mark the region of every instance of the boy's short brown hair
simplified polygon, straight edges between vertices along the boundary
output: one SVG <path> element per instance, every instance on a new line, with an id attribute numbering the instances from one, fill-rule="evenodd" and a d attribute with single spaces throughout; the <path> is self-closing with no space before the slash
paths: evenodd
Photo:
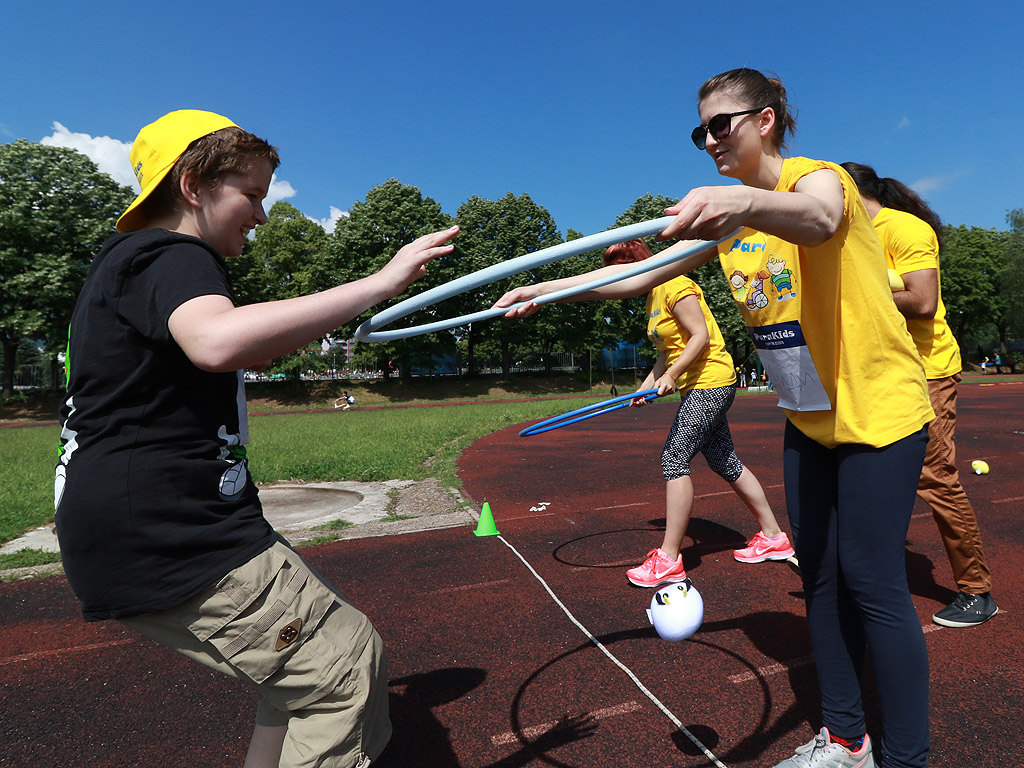
<path id="1" fill-rule="evenodd" d="M 151 221 L 174 211 L 181 201 L 178 191 L 182 175 L 189 170 L 195 171 L 211 188 L 216 188 L 229 173 L 249 173 L 261 161 L 266 161 L 276 170 L 280 161 L 277 150 L 265 141 L 243 130 L 226 117 L 203 110 L 178 110 L 169 113 L 141 129 L 132 146 L 129 158 L 141 189 L 140 193 L 116 223 L 119 233 L 143 229 Z"/>
<path id="2" fill-rule="evenodd" d="M 180 180 L 187 171 L 192 171 L 212 189 L 216 189 L 227 175 L 248 173 L 262 161 L 268 162 L 273 170 L 281 164 L 277 149 L 264 140 L 236 126 L 230 126 L 195 140 L 178 159 L 171 170 L 147 198 L 138 206 L 138 215 L 142 218 L 151 220 L 177 209 L 181 202 Z"/>

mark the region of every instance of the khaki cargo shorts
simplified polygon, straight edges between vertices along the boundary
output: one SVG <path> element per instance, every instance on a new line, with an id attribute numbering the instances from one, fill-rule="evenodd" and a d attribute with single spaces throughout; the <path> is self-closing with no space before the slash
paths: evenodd
<path id="1" fill-rule="evenodd" d="M 255 722 L 267 726 L 288 726 L 280 767 L 288 768 L 364 766 L 378 757 L 392 734 L 388 711 L 387 671 L 381 639 L 368 621 L 282 540 L 179 606 L 155 615 L 122 619 L 124 625 L 205 665 L 252 684 L 262 695 Z"/>

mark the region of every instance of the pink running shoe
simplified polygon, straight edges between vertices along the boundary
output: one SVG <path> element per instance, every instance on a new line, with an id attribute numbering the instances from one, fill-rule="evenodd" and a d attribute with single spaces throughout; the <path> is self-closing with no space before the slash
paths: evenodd
<path id="1" fill-rule="evenodd" d="M 658 548 L 649 551 L 643 564 L 634 568 L 627 570 L 627 578 L 633 584 L 640 587 L 655 588 L 666 583 L 680 582 L 686 579 L 686 574 L 683 567 L 681 553 L 674 561 Z"/>
<path id="2" fill-rule="evenodd" d="M 760 530 L 750 541 L 746 548 L 734 550 L 734 558 L 738 561 L 746 563 L 759 563 L 768 560 L 785 560 L 793 556 L 795 552 L 791 545 L 787 535 L 783 531 L 776 540 L 769 538 Z"/>

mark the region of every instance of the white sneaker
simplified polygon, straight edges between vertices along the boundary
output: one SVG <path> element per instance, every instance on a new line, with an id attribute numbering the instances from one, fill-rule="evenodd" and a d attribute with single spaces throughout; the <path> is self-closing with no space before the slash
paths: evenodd
<path id="1" fill-rule="evenodd" d="M 793 756 L 777 764 L 774 768 L 877 768 L 873 758 L 870 737 L 866 735 L 862 747 L 854 752 L 839 744 L 832 741 L 828 729 L 823 727 L 808 743 L 797 748 Z"/>

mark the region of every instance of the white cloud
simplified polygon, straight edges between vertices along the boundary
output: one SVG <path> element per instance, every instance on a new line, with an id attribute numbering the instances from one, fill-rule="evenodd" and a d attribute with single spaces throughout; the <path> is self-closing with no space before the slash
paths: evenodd
<path id="1" fill-rule="evenodd" d="M 943 174 L 938 174 L 921 178 L 912 182 L 908 186 L 923 197 L 927 197 L 929 194 L 941 192 L 954 186 L 959 183 L 959 180 L 969 175 L 969 171 L 965 169 Z"/>
<path id="2" fill-rule="evenodd" d="M 896 129 L 902 129 L 910 125 L 912 123 L 908 117 L 904 116 L 899 122 L 896 126 Z"/>
<path id="3" fill-rule="evenodd" d="M 54 133 L 41 139 L 40 144 L 75 149 L 88 157 L 97 165 L 99 169 L 114 178 L 118 183 L 131 187 L 138 193 L 140 188 L 131 168 L 129 159 L 130 143 L 117 140 L 108 136 L 94 137 L 84 133 L 72 132 L 62 124 L 55 121 L 52 126 Z"/>
<path id="4" fill-rule="evenodd" d="M 343 217 L 350 217 L 349 211 L 344 211 L 334 206 L 330 206 L 330 213 L 328 217 L 323 219 L 319 219 L 314 217 L 307 217 L 309 218 L 322 226 L 326 232 L 333 233 L 336 227 L 338 220 Z"/>
<path id="5" fill-rule="evenodd" d="M 75 149 L 88 157 L 103 171 L 120 183 L 131 187 L 137 194 L 140 190 L 138 182 L 131 170 L 129 155 L 132 143 L 119 141 L 108 136 L 94 137 L 84 133 L 72 132 L 64 125 L 55 121 L 52 127 L 54 132 L 40 140 L 41 144 Z M 294 197 L 297 193 L 289 181 L 279 179 L 274 173 L 264 205 L 265 210 L 269 211 L 276 202 Z M 334 227 L 339 217 L 349 214 L 332 206 L 328 219 L 313 219 L 330 232 Z"/>
<path id="6" fill-rule="evenodd" d="M 937 173 L 931 176 L 925 176 L 912 182 L 907 185 L 922 197 L 927 199 L 929 195 L 935 195 L 964 184 L 964 179 L 969 179 L 977 175 L 971 167 L 950 170 L 943 173 Z"/>
<path id="7" fill-rule="evenodd" d="M 276 202 L 293 197 L 297 194 L 296 191 L 288 181 L 278 180 L 276 173 L 273 174 L 267 197 L 264 199 L 264 207 L 266 211 L 270 210 Z"/>
<path id="8" fill-rule="evenodd" d="M 296 196 L 296 191 L 288 181 L 279 181 L 276 174 L 273 174 L 267 196 L 263 202 L 264 211 L 268 213 L 276 202 L 292 197 Z M 249 231 L 248 238 L 252 241 L 255 237 L 255 230 Z"/>

